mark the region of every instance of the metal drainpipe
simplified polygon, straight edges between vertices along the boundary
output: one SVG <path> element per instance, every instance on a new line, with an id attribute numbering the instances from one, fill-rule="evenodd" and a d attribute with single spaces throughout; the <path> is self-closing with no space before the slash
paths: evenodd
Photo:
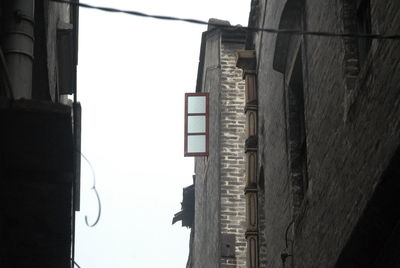
<path id="1" fill-rule="evenodd" d="M 13 91 L 14 99 L 19 99 L 23 98 L 27 99 L 31 99 L 32 95 L 32 82 L 34 47 L 34 12 L 35 0 L 7 0 L 4 5 L 5 9 L 4 36 L 2 43 L 5 56 L 8 66 Z"/>

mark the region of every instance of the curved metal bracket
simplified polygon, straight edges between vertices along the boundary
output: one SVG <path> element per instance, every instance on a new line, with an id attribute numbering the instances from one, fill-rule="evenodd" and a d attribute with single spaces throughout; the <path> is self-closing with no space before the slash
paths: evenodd
<path id="1" fill-rule="evenodd" d="M 101 203 L 99 195 L 95 187 L 95 185 L 94 184 L 92 188 L 91 188 L 95 193 L 97 198 L 98 204 L 98 214 L 96 219 L 94 223 L 93 224 L 89 224 L 88 220 L 88 216 L 85 216 L 85 220 L 86 224 L 88 227 L 92 227 L 96 226 L 100 219 L 101 213 Z"/>
<path id="2" fill-rule="evenodd" d="M 101 204 L 100 197 L 96 188 L 96 178 L 94 169 L 89 160 L 81 153 L 80 153 L 83 158 L 85 159 L 89 166 L 91 170 L 93 177 L 93 185 L 91 188 L 95 193 L 98 203 L 98 214 L 96 219 L 94 223 L 93 224 L 89 224 L 88 217 L 89 216 L 85 215 L 85 222 L 88 227 L 92 227 L 96 226 L 100 219 L 101 215 Z"/>

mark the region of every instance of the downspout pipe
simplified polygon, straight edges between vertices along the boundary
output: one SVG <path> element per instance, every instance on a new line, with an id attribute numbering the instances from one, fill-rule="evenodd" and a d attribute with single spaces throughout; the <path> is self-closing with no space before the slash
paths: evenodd
<path id="1" fill-rule="evenodd" d="M 2 42 L 3 50 L 8 65 L 8 69 L 14 97 L 16 99 L 32 99 L 32 82 L 34 47 L 34 20 L 35 0 L 6 0 L 3 5 L 5 18 L 4 27 L 4 34 Z"/>

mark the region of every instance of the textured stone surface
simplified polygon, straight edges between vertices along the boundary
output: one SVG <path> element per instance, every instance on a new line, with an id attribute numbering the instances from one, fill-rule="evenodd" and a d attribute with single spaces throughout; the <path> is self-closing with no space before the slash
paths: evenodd
<path id="1" fill-rule="evenodd" d="M 219 215 L 220 207 L 220 198 L 219 194 L 220 188 L 219 180 L 220 174 L 220 164 L 219 151 L 212 148 L 220 148 L 220 142 L 219 138 L 220 128 L 220 105 L 219 107 L 220 95 L 219 89 L 220 81 L 220 68 L 218 60 L 219 52 L 219 36 L 212 32 L 208 37 L 206 44 L 206 51 L 204 61 L 204 74 L 202 91 L 210 93 L 209 106 L 210 117 L 209 126 L 209 157 L 195 157 L 195 172 L 196 176 L 195 185 L 195 212 L 194 235 L 192 250 L 193 262 L 192 267 L 196 268 L 205 267 L 215 268 L 219 267 L 219 242 L 220 233 L 219 231 L 220 219 Z"/>
<path id="2" fill-rule="evenodd" d="M 219 29 L 214 29 L 203 34 L 203 49 L 200 70 L 201 86 L 197 89 L 210 94 L 210 118 L 209 157 L 195 157 L 195 221 L 193 231 L 194 232 L 188 266 L 196 268 L 231 267 L 246 268 L 245 215 L 245 201 L 244 197 L 245 175 L 245 156 L 244 152 L 245 120 L 244 107 L 245 83 L 242 79 L 242 71 L 236 67 L 236 50 L 244 46 L 231 41 L 227 42 L 225 38 L 232 40 L 232 36 L 225 36 Z M 233 250 L 224 248 L 227 244 L 234 247 Z M 241 37 L 244 41 L 244 34 L 240 34 Z"/>
<path id="3" fill-rule="evenodd" d="M 265 219 L 265 235 L 266 247 L 260 251 L 265 254 L 261 267 L 282 267 L 281 253 L 285 251 L 295 256 L 287 258 L 287 264 L 293 264 L 293 267 L 334 267 L 337 259 L 373 192 L 382 175 L 399 144 L 400 126 L 400 97 L 399 93 L 400 73 L 400 43 L 396 41 L 373 41 L 367 60 L 354 79 L 354 86 L 349 86 L 347 78 L 349 74 L 345 48 L 345 39 L 329 37 L 305 37 L 303 44 L 303 66 L 305 86 L 304 91 L 309 186 L 296 223 L 288 228 L 288 240 L 285 239 L 285 231 L 293 219 L 292 184 L 289 180 L 288 168 L 285 109 L 287 77 L 272 68 L 276 35 L 258 32 L 255 36 L 258 70 L 259 123 L 259 167 L 264 167 L 265 201 L 264 205 Z M 331 0 L 327 1 L 307 0 L 305 7 L 305 26 L 307 30 L 318 31 L 341 32 L 344 26 L 343 13 L 344 1 Z M 372 31 L 380 33 L 400 33 L 400 2 L 395 0 L 384 2 L 372 0 Z M 262 15 L 258 21 L 258 26 L 277 29 L 285 1 L 260 1 L 259 6 L 267 5 L 264 25 Z"/>
<path id="4" fill-rule="evenodd" d="M 245 122 L 246 118 L 244 113 L 245 103 L 245 83 L 242 78 L 242 71 L 236 67 L 236 50 L 243 48 L 243 45 L 238 45 L 223 43 L 221 47 L 221 117 L 220 121 L 221 129 L 221 150 L 220 154 L 221 168 L 220 184 L 221 190 L 221 233 L 234 234 L 236 239 L 235 258 L 221 258 L 222 267 L 235 267 L 246 268 L 246 242 L 244 234 L 246 229 L 246 202 L 244 196 L 244 188 L 246 183 L 245 172 L 245 155 L 244 151 L 245 135 Z"/>

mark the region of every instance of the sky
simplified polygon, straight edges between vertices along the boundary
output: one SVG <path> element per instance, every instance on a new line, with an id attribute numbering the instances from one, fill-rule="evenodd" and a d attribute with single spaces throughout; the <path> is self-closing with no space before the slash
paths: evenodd
<path id="1" fill-rule="evenodd" d="M 181 221 L 171 226 L 173 215 L 181 210 L 182 188 L 192 184 L 194 158 L 183 157 L 184 92 L 195 92 L 201 37 L 201 33 L 206 30 L 206 26 L 150 19 L 81 8 L 79 18 L 78 98 L 82 106 L 82 152 L 89 160 L 94 169 L 97 189 L 101 199 L 101 219 L 95 227 L 89 228 L 85 223 L 85 215 L 90 225 L 96 220 L 98 209 L 95 193 L 91 189 L 93 182 L 93 175 L 88 163 L 82 158 L 81 193 L 81 211 L 77 213 L 76 222 L 75 261 L 83 268 L 184 268 L 187 262 L 190 229 L 181 227 Z M 164 0 L 128 1 L 85 0 L 80 2 L 101 6 L 140 11 L 145 13 L 207 20 L 213 18 L 228 20 L 233 24 L 247 25 L 251 0 Z"/>

